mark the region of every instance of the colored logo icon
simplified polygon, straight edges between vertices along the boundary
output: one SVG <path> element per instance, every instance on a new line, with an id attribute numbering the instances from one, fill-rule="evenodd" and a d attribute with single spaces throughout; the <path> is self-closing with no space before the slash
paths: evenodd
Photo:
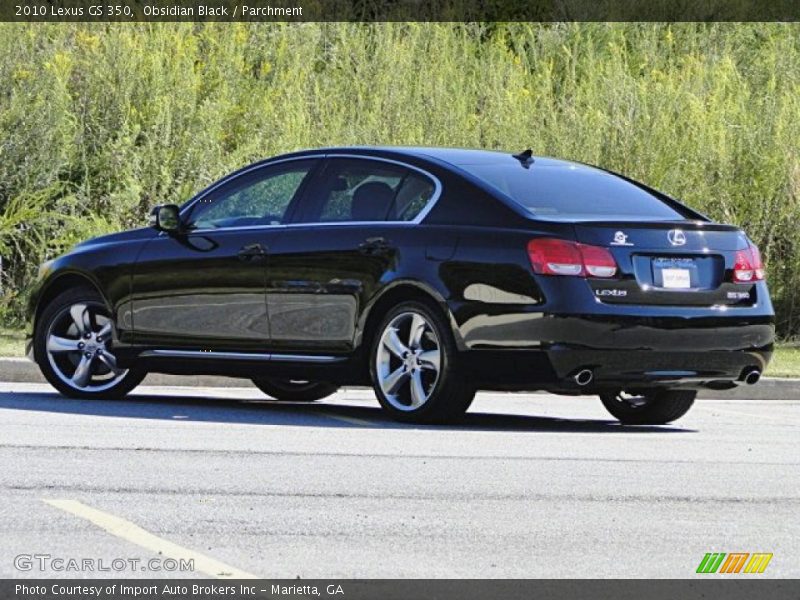
<path id="1" fill-rule="evenodd" d="M 770 553 L 706 553 L 696 570 L 697 573 L 708 574 L 716 573 L 725 574 L 736 574 L 743 573 L 748 574 L 763 573 L 774 555 Z"/>

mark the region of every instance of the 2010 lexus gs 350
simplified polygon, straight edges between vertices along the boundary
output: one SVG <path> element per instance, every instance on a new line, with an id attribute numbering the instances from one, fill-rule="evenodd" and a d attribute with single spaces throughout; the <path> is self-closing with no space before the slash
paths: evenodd
<path id="1" fill-rule="evenodd" d="M 663 424 L 686 414 L 700 388 L 724 389 L 757 381 L 771 356 L 774 333 L 773 312 L 759 252 L 741 229 L 715 222 L 662 193 L 620 175 L 580 164 L 522 154 L 433 148 L 338 148 L 298 152 L 260 162 L 225 177 L 181 206 L 164 205 L 154 208 L 149 227 L 96 238 L 43 265 L 30 301 L 28 350 L 50 383 L 67 396 L 86 398 L 120 397 L 132 390 L 148 372 L 230 375 L 249 378 L 268 395 L 279 401 L 313 401 L 332 394 L 338 386 L 371 384 L 383 408 L 395 419 L 419 422 L 443 422 L 465 413 L 477 389 L 549 391 L 562 394 L 596 394 L 615 418 L 630 424 Z"/>

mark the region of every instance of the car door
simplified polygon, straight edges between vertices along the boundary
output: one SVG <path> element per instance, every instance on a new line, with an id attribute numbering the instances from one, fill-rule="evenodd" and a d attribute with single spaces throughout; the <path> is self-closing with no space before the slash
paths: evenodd
<path id="1" fill-rule="evenodd" d="M 337 156 L 327 158 L 321 172 L 304 196 L 295 219 L 270 249 L 267 272 L 267 301 L 271 332 L 271 346 L 274 351 L 295 353 L 346 352 L 353 348 L 357 320 L 363 307 L 391 274 L 398 269 L 401 250 L 408 256 L 415 246 L 414 224 L 439 192 L 440 186 L 434 178 L 411 167 L 388 161 L 362 157 Z"/>
<path id="2" fill-rule="evenodd" d="M 284 225 L 318 161 L 308 158 L 255 167 L 234 175 L 199 195 L 181 214 L 185 232 L 177 234 L 159 234 L 144 248 L 134 268 L 132 310 L 134 341 L 136 345 L 168 349 L 260 351 L 268 347 L 269 325 L 265 296 L 266 255 L 273 239 Z"/>

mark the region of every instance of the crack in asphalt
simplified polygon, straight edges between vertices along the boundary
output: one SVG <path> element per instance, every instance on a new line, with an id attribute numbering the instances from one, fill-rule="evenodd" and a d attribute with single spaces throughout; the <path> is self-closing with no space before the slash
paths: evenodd
<path id="1" fill-rule="evenodd" d="M 452 501 L 500 501 L 504 500 L 529 501 L 552 501 L 567 502 L 572 501 L 595 502 L 661 502 L 692 503 L 707 504 L 711 503 L 756 505 L 778 503 L 800 505 L 800 496 L 779 497 L 747 498 L 712 496 L 645 495 L 545 494 L 538 493 L 528 494 L 460 494 L 456 493 L 438 494 L 369 494 L 338 492 L 284 492 L 271 490 L 257 491 L 238 491 L 230 490 L 222 492 L 215 488 L 180 489 L 143 487 L 127 488 L 62 484 L 30 485 L 17 484 L 15 485 L 0 485 L 0 490 L 21 491 L 44 491 L 96 493 L 175 495 L 196 495 L 221 497 L 284 498 L 349 499 L 380 500 L 412 500 L 425 501 L 446 499 Z"/>

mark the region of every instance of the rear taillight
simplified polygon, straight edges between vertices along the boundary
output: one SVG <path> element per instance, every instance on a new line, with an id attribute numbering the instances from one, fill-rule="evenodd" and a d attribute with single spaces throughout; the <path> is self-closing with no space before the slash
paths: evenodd
<path id="1" fill-rule="evenodd" d="M 548 238 L 538 238 L 530 241 L 528 245 L 528 253 L 534 272 L 538 274 L 606 278 L 613 277 L 617 271 L 617 264 L 608 249 L 560 239 Z"/>
<path id="2" fill-rule="evenodd" d="M 733 273 L 733 281 L 739 283 L 750 283 L 754 281 L 759 281 L 765 279 L 765 273 L 764 268 L 758 248 L 751 243 L 747 249 L 737 251 L 735 257 L 735 261 Z"/>

